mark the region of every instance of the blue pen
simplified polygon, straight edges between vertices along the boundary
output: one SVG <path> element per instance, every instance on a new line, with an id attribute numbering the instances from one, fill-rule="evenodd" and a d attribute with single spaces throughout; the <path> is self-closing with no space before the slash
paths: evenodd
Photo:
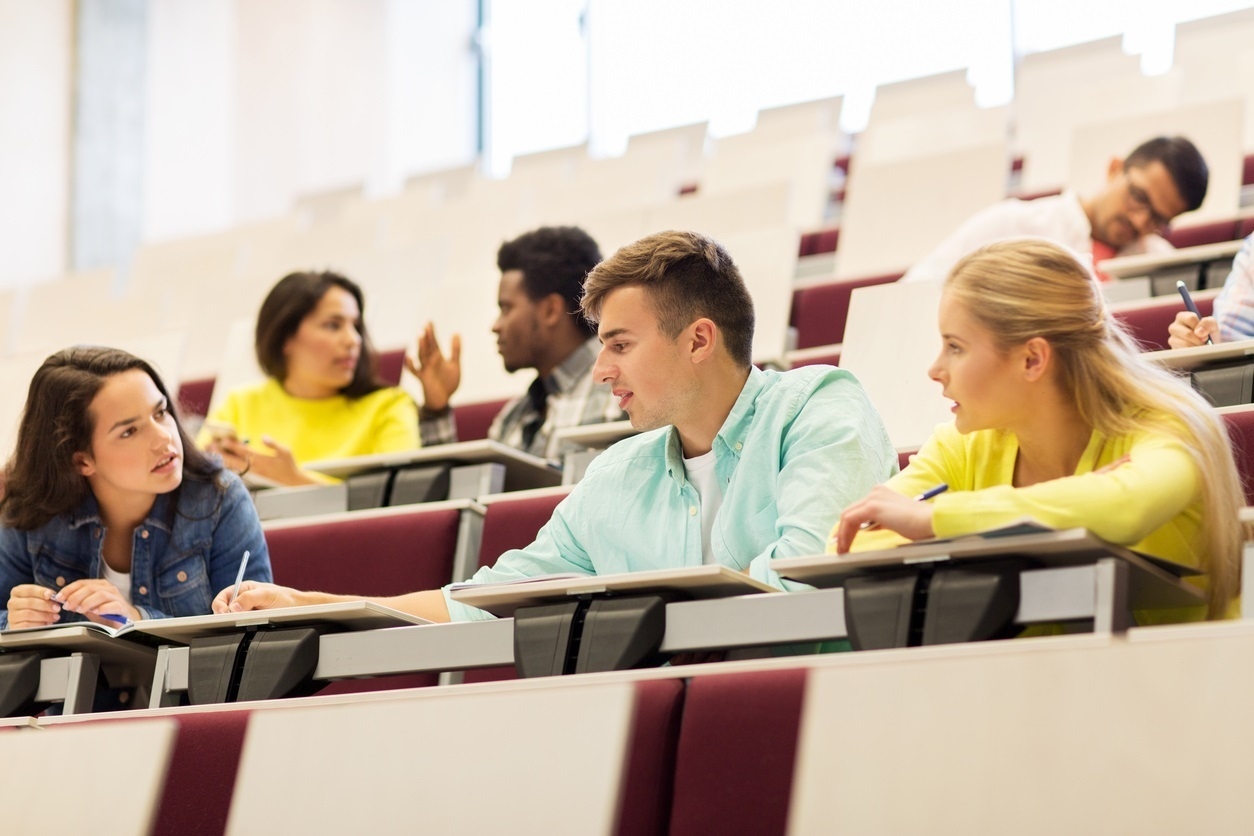
<path id="1" fill-rule="evenodd" d="M 124 626 L 132 622 L 126 615 L 111 613 L 97 613 L 97 617 L 112 621 Z"/>
<path id="2" fill-rule="evenodd" d="M 925 491 L 914 497 L 914 501 L 920 502 L 929 500 L 949 489 L 949 485 L 945 483 L 941 483 L 936 486 Z M 859 531 L 876 530 L 879 526 L 878 522 L 868 520 L 860 525 Z"/>
<path id="3" fill-rule="evenodd" d="M 1200 321 L 1202 317 L 1183 281 L 1177 280 L 1176 287 L 1179 292 L 1188 311 L 1194 314 Z M 1214 343 L 1212 339 L 1209 335 L 1206 339 L 1206 344 L 1210 345 Z"/>

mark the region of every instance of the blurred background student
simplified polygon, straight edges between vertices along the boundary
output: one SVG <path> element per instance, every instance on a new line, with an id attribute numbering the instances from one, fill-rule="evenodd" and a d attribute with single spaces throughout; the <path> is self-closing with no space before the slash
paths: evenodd
<path id="1" fill-rule="evenodd" d="M 255 346 L 258 363 L 268 377 L 263 382 L 233 391 L 208 417 L 198 439 L 207 450 L 221 454 L 226 465 L 237 472 L 251 472 L 284 486 L 321 482 L 300 466 L 311 461 L 412 449 L 419 446 L 417 407 L 401 388 L 385 386 L 378 378 L 378 358 L 363 320 L 364 300 L 360 287 L 347 278 L 332 272 L 296 272 L 283 277 L 265 298 L 257 318 Z"/>
<path id="2" fill-rule="evenodd" d="M 31 381 L 14 453 L 8 462 L 5 494 L 0 503 L 0 594 L 8 601 L 0 616 L 0 628 L 32 627 L 85 619 L 112 626 L 143 619 L 208 614 L 214 591 L 234 582 L 244 551 L 250 552 L 245 578 L 271 580 L 269 554 L 253 504 L 240 480 L 191 444 L 175 415 L 168 391 L 155 370 L 144 360 L 114 348 L 80 347 L 61 351 L 47 358 Z"/>

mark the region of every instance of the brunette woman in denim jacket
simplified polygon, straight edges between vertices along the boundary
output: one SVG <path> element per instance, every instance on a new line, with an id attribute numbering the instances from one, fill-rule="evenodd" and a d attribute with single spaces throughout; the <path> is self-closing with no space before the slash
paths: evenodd
<path id="1" fill-rule="evenodd" d="M 49 356 L 32 379 L 0 506 L 0 600 L 8 601 L 0 616 L 0 628 L 34 627 L 85 619 L 115 627 L 120 621 L 207 614 L 215 591 L 233 583 L 245 551 L 250 552 L 245 578 L 271 581 L 269 554 L 255 509 L 239 478 L 197 450 L 179 423 L 162 379 L 147 362 L 120 350 L 97 347 L 74 347 Z"/>

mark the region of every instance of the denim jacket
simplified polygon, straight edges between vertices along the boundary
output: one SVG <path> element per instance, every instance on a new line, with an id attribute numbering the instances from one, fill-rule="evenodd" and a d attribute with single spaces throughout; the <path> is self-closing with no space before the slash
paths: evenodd
<path id="1" fill-rule="evenodd" d="M 159 495 L 145 521 L 134 531 L 131 576 L 131 603 L 146 619 L 208 614 L 215 593 L 234 583 L 244 549 L 251 552 L 245 578 L 260 581 L 272 581 L 268 550 L 254 506 L 245 487 L 235 475 L 224 471 L 220 476 L 225 492 L 216 484 L 185 479 L 179 491 L 179 510 L 171 514 L 172 493 Z M 0 597 L 6 609 L 0 610 L 0 630 L 8 627 L 7 604 L 14 586 L 33 583 L 56 590 L 78 579 L 104 577 L 102 551 L 105 527 L 94 495 L 90 493 L 76 510 L 58 516 L 37 530 L 22 531 L 0 526 Z M 59 622 L 83 620 L 82 616 L 62 610 Z"/>

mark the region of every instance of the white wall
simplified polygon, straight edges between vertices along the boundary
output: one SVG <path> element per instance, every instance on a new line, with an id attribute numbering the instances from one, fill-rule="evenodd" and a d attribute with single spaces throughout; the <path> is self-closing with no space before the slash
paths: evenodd
<path id="1" fill-rule="evenodd" d="M 0 288 L 59 274 L 65 270 L 68 247 L 71 57 L 72 51 L 72 0 L 0 0 L 0 228 L 4 243 L 4 258 L 0 260 Z"/>

